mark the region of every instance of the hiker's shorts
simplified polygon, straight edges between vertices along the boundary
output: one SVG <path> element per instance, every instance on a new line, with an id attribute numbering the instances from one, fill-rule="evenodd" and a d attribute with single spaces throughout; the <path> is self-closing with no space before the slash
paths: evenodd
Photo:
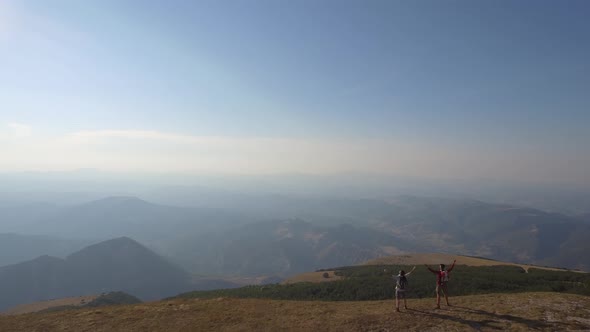
<path id="1" fill-rule="evenodd" d="M 448 283 L 444 282 L 440 284 L 437 284 L 436 287 L 436 293 L 440 293 L 438 292 L 441 290 L 446 294 L 448 293 L 447 288 L 447 284 Z"/>
<path id="2" fill-rule="evenodd" d="M 397 289 L 396 289 L 395 293 L 396 299 L 405 299 L 405 290 Z"/>

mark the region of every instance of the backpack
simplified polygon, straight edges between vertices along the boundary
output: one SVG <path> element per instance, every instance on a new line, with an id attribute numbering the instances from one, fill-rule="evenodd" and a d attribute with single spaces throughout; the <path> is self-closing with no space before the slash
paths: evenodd
<path id="1" fill-rule="evenodd" d="M 441 271 L 441 281 L 444 282 L 448 282 L 449 280 L 449 275 L 448 271 L 444 270 L 445 271 Z"/>
<path id="2" fill-rule="evenodd" d="M 397 279 L 397 287 L 402 290 L 404 290 L 406 287 L 408 283 L 407 278 L 404 276 L 398 276 Z"/>

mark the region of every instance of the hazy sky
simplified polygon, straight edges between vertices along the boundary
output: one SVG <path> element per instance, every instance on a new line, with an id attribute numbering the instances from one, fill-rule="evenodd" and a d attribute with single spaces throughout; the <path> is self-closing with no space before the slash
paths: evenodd
<path id="1" fill-rule="evenodd" d="M 93 169 L 210 173 L 339 173 L 348 171 L 447 178 L 486 178 L 545 182 L 590 183 L 590 1 L 352 1 L 338 0 L 172 1 L 118 0 L 58 1 L 0 0 L 0 171 Z"/>

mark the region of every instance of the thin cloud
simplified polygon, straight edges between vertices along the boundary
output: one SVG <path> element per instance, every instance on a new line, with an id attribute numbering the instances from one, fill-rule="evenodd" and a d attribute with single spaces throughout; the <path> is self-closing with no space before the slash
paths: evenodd
<path id="1" fill-rule="evenodd" d="M 564 182 L 579 181 L 589 181 L 586 168 L 589 161 L 586 156 L 576 162 L 546 161 L 545 156 L 523 151 L 492 150 L 478 151 L 434 144 L 412 144 L 382 139 L 314 139 L 218 136 L 200 136 L 150 130 L 119 130 L 115 129 L 88 131 L 80 131 L 52 137 L 31 134 L 30 126 L 13 123 L 9 125 L 12 136 L 32 136 L 26 139 L 0 139 L 0 148 L 5 158 L 0 158 L 0 170 L 62 170 L 86 168 L 114 171 L 134 171 L 177 172 L 199 174 L 257 174 L 290 173 L 327 174 L 353 172 L 416 176 L 424 176 L 432 178 L 488 178 L 545 181 L 552 179 Z"/>
<path id="2" fill-rule="evenodd" d="M 32 127 L 28 125 L 19 123 L 8 123 L 7 127 L 8 126 L 10 130 L 13 137 L 18 138 L 24 138 L 32 136 Z"/>
<path id="3" fill-rule="evenodd" d="M 386 151 L 400 155 L 408 156 L 409 149 L 387 142 L 363 140 L 342 140 L 216 136 L 199 136 L 148 130 L 110 130 L 80 131 L 51 138 L 35 137 L 32 141 L 17 145 L 12 143 L 8 148 L 13 151 L 14 157 L 10 160 L 12 165 L 34 165 L 39 168 L 46 164 L 51 169 L 96 168 L 110 170 L 150 170 L 200 172 L 250 173 L 302 172 L 313 173 L 326 173 L 348 171 L 362 171 L 368 168 L 382 167 Z M 392 164 L 388 162 L 387 169 L 393 169 Z"/>

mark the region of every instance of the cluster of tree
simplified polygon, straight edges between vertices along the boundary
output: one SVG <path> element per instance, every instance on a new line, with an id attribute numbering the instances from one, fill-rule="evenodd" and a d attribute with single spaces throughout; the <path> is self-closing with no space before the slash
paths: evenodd
<path id="1" fill-rule="evenodd" d="M 105 293 L 99 296 L 95 299 L 87 303 L 85 307 L 97 307 L 113 305 L 133 304 L 142 303 L 142 301 L 136 297 L 121 291 L 116 291 L 118 292 L 113 292 Z"/>
<path id="2" fill-rule="evenodd" d="M 234 289 L 189 292 L 177 296 L 184 298 L 204 298 L 227 297 L 283 299 L 288 300 L 316 300 L 339 301 L 374 300 L 391 299 L 394 295 L 395 277 L 399 270 L 411 270 L 411 266 L 357 266 L 337 268 L 334 273 L 345 278 L 331 282 L 313 283 L 306 282 L 282 285 L 278 284 L 259 286 L 250 286 Z M 479 267 L 457 266 L 450 275 L 449 290 L 452 295 L 467 295 L 491 293 L 505 293 L 543 291 L 565 292 L 590 296 L 590 274 L 577 272 L 531 269 L 527 272 L 520 267 L 512 266 L 486 266 Z M 408 297 L 419 298 L 434 296 L 435 286 L 435 276 L 424 267 L 416 269 L 409 278 L 409 286 Z"/>

